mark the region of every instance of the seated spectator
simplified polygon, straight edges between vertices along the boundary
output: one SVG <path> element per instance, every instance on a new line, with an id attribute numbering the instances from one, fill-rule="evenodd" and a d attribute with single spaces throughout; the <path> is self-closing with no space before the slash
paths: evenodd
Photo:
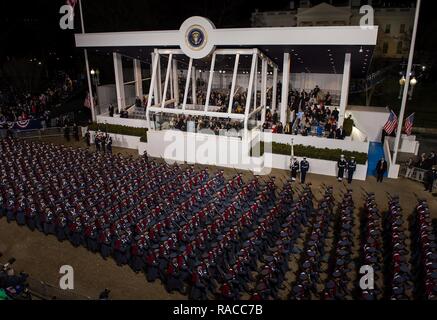
<path id="1" fill-rule="evenodd" d="M 336 131 L 335 138 L 338 139 L 344 140 L 345 136 L 345 132 L 342 126 L 340 126 Z"/>

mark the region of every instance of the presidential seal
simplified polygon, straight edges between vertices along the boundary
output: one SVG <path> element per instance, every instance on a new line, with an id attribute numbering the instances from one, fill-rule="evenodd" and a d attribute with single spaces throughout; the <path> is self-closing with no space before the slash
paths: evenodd
<path id="1" fill-rule="evenodd" d="M 191 58 L 195 59 L 199 59 L 203 58 L 207 56 L 213 52 L 215 48 L 214 41 L 214 31 L 215 27 L 212 22 L 205 18 L 196 16 L 186 19 L 180 28 L 180 33 L 179 38 L 180 46 L 185 55 Z"/>
<path id="2" fill-rule="evenodd" d="M 207 42 L 207 38 L 204 30 L 201 26 L 197 25 L 195 25 L 188 29 L 186 36 L 187 44 L 194 50 L 200 50 L 205 46 Z"/>

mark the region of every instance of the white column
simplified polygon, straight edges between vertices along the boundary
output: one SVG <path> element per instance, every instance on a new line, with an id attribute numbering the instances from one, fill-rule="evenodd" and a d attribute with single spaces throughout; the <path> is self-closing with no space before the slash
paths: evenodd
<path id="1" fill-rule="evenodd" d="M 257 94 L 258 76 L 258 60 L 259 58 L 257 54 L 257 58 L 255 62 L 255 68 L 254 79 L 253 100 L 254 98 L 253 107 L 254 107 L 253 109 L 254 111 L 257 107 Z"/>
<path id="2" fill-rule="evenodd" d="M 263 58 L 262 61 L 261 81 L 261 105 L 263 108 L 261 114 L 261 122 L 264 123 L 265 119 L 266 112 L 267 94 L 267 60 Z"/>
<path id="3" fill-rule="evenodd" d="M 233 99 L 234 101 L 235 88 L 237 79 L 238 67 L 240 54 L 236 54 L 234 66 L 232 81 L 229 99 L 228 112 L 229 113 L 233 112 L 232 111 Z"/>
<path id="4" fill-rule="evenodd" d="M 118 111 L 121 112 L 123 108 L 127 107 L 126 106 L 125 97 L 124 83 L 122 65 L 122 59 L 121 55 L 115 52 L 113 54 L 114 68 L 115 78 L 115 82 L 117 98 Z"/>
<path id="5" fill-rule="evenodd" d="M 276 111 L 277 103 L 277 86 L 278 70 L 275 66 L 273 72 L 273 73 L 272 96 L 272 104 L 271 109 L 272 107 L 272 112 L 274 112 Z"/>
<path id="6" fill-rule="evenodd" d="M 148 128 L 151 129 L 150 116 L 149 114 L 151 105 L 152 105 L 152 98 L 154 97 L 155 93 L 156 80 L 157 66 L 157 59 L 153 59 L 154 55 L 152 52 L 151 78 L 147 103 L 146 120 L 147 120 Z"/>
<path id="7" fill-rule="evenodd" d="M 160 54 L 157 54 L 156 56 L 158 60 L 157 71 L 157 99 L 159 100 L 158 103 L 162 102 L 161 101 L 162 93 L 162 82 L 161 67 L 161 63 Z"/>
<path id="8" fill-rule="evenodd" d="M 142 77 L 141 63 L 138 59 L 134 59 L 133 62 L 134 75 L 135 85 L 135 95 L 141 99 L 143 98 L 143 94 Z"/>
<path id="9" fill-rule="evenodd" d="M 89 94 L 90 102 L 91 113 L 92 117 L 92 121 L 95 122 L 96 120 L 96 115 L 94 101 L 93 95 L 92 84 L 90 75 L 90 71 L 88 58 L 87 49 L 84 49 L 84 53 L 86 68 L 87 77 Z"/>
<path id="10" fill-rule="evenodd" d="M 171 65 L 171 69 L 169 82 L 170 88 L 170 99 L 173 100 L 174 98 L 173 80 L 173 62 Z"/>
<path id="11" fill-rule="evenodd" d="M 251 103 L 252 94 L 252 90 L 254 86 L 254 80 L 256 72 L 256 60 L 259 58 L 255 52 L 252 56 L 251 70 L 249 80 L 247 96 L 245 108 L 244 129 L 244 136 L 247 137 L 247 128 L 249 112 L 250 107 Z"/>
<path id="12" fill-rule="evenodd" d="M 207 92 L 206 97 L 205 107 L 204 111 L 207 112 L 208 110 L 209 103 L 211 91 L 213 79 L 214 70 L 216 57 L 216 53 L 213 53 L 211 64 L 209 77 L 208 84 Z"/>
<path id="13" fill-rule="evenodd" d="M 291 62 L 289 53 L 284 53 L 283 70 L 282 88 L 281 95 L 280 117 L 280 120 L 283 124 L 285 128 L 286 123 L 286 119 L 288 104 L 289 85 L 290 73 L 290 66 Z"/>
<path id="14" fill-rule="evenodd" d="M 349 87 L 350 81 L 351 57 L 351 53 L 346 53 L 345 56 L 344 68 L 343 75 L 341 92 L 340 103 L 339 117 L 338 124 L 339 126 L 343 125 L 346 109 L 348 102 Z"/>
<path id="15" fill-rule="evenodd" d="M 193 65 L 191 74 L 192 78 L 192 101 L 193 105 L 196 105 L 197 103 L 197 88 L 196 77 L 196 73 L 197 71 L 195 67 Z"/>
<path id="16" fill-rule="evenodd" d="M 163 93 L 162 98 L 161 106 L 162 108 L 165 107 L 165 103 L 167 99 L 167 96 L 168 84 L 170 80 L 171 69 L 172 63 L 172 54 L 169 54 L 167 68 L 165 81 Z"/>
<path id="17" fill-rule="evenodd" d="M 191 74 L 192 70 L 193 58 L 190 58 L 187 73 L 185 89 L 184 93 L 182 109 L 185 110 L 187 101 L 188 94 L 190 82 Z"/>
<path id="18" fill-rule="evenodd" d="M 154 78 L 153 75 L 151 81 L 153 81 L 154 82 L 153 87 L 153 105 L 157 105 L 156 106 L 159 104 L 160 98 L 158 95 L 158 80 L 157 82 L 158 77 L 157 73 L 159 72 L 158 63 L 159 65 L 159 60 L 157 59 L 158 53 L 156 52 L 152 52 L 151 54 L 152 68 L 154 71 Z"/>
<path id="19" fill-rule="evenodd" d="M 400 141 L 404 115 L 407 101 L 408 93 L 410 82 L 410 74 L 412 69 L 414 54 L 416 38 L 418 26 L 419 14 L 420 10 L 421 0 L 418 0 L 416 6 L 415 18 L 411 43 L 406 75 L 406 81 L 404 86 L 404 90 L 402 99 L 400 113 L 398 119 L 398 126 L 396 134 L 395 142 L 394 147 L 394 153 L 392 161 L 393 164 L 396 165 L 397 158 Z"/>
<path id="20" fill-rule="evenodd" d="M 180 101 L 179 94 L 178 74 L 178 67 L 177 60 L 175 59 L 173 59 L 173 80 L 173 87 L 175 103 L 175 106 L 178 106 Z"/>

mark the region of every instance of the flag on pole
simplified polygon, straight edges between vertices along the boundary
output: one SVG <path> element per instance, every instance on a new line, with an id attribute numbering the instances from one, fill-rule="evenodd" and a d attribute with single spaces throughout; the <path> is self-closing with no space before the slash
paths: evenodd
<path id="1" fill-rule="evenodd" d="M 72 6 L 74 10 L 76 3 L 77 5 L 77 0 L 66 0 L 66 4 Z"/>
<path id="2" fill-rule="evenodd" d="M 390 111 L 390 115 L 388 120 L 384 126 L 384 130 L 387 134 L 391 135 L 396 128 L 398 124 L 398 120 L 396 115 L 391 109 Z"/>
<path id="3" fill-rule="evenodd" d="M 66 0 L 66 5 L 68 5 L 72 7 L 73 9 L 72 15 L 74 18 L 74 13 L 75 7 L 77 3 L 78 0 Z"/>
<path id="4" fill-rule="evenodd" d="M 404 129 L 406 134 L 409 135 L 411 135 L 413 126 L 415 113 L 412 113 L 411 115 L 407 117 L 405 121 L 405 125 Z"/>

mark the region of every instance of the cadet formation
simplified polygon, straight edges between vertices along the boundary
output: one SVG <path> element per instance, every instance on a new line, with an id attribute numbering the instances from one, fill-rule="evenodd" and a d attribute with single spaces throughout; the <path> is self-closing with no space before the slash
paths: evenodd
<path id="1" fill-rule="evenodd" d="M 57 237 L 59 241 L 70 241 L 75 247 L 82 246 L 106 259 L 113 258 L 119 266 L 128 265 L 136 272 L 143 272 L 148 282 L 160 281 L 169 293 L 177 291 L 194 299 L 327 299 L 435 299 L 437 292 L 437 253 L 429 209 L 425 201 L 419 201 L 410 221 L 404 221 L 399 198 L 389 197 L 389 212 L 381 213 L 377 207 L 374 194 L 364 193 L 360 204 L 353 203 L 353 190 L 347 189 L 336 204 L 333 187 L 326 186 L 314 193 L 310 184 L 305 184 L 305 176 L 310 166 L 305 157 L 299 164 L 295 158 L 291 164 L 291 179 L 283 182 L 269 176 L 251 176 L 246 182 L 238 171 L 227 180 L 223 171 L 211 174 L 208 169 L 196 170 L 193 166 L 171 165 L 152 160 L 145 156 L 135 159 L 116 154 L 97 152 L 52 144 L 6 138 L 0 142 L 0 218 Z M 375 280 L 374 286 L 360 287 L 360 270 L 362 266 L 372 267 Z M 294 183 L 299 171 L 302 184 Z M 352 169 L 354 160 L 350 159 L 347 166 Z M 356 206 L 362 208 L 359 215 L 355 214 Z M 347 160 L 342 158 L 339 162 L 343 166 Z"/>

